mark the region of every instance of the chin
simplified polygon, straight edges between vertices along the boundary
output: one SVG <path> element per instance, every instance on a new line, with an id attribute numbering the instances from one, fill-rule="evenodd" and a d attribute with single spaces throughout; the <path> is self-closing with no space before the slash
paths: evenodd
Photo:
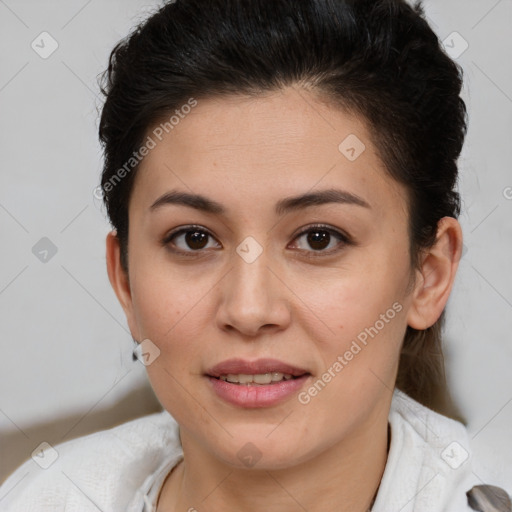
<path id="1" fill-rule="evenodd" d="M 274 440 L 266 436 L 272 431 L 265 429 L 263 433 L 260 427 L 253 436 L 247 435 L 242 436 L 240 435 L 232 439 L 229 446 L 225 444 L 214 449 L 215 455 L 225 463 L 238 469 L 257 470 L 266 470 L 271 471 L 289 468 L 309 459 L 308 452 L 305 451 L 304 442 L 292 442 L 289 436 L 279 437 L 278 435 Z"/>

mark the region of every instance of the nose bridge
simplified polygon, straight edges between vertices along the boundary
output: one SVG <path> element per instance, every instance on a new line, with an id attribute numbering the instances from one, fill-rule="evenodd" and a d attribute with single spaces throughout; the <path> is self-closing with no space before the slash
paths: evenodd
<path id="1" fill-rule="evenodd" d="M 236 249 L 232 254 L 231 270 L 226 276 L 223 286 L 223 296 L 218 314 L 218 318 L 224 328 L 229 325 L 246 334 L 255 334 L 259 328 L 266 325 L 281 326 L 287 321 L 287 310 L 283 295 L 283 289 L 276 282 L 275 277 L 268 267 L 272 267 L 271 254 L 252 237 L 247 237 Z"/>
<path id="2" fill-rule="evenodd" d="M 268 287 L 269 283 L 269 272 L 268 267 L 269 263 L 268 251 L 262 250 L 260 254 L 256 253 L 257 249 L 248 243 L 243 243 L 237 248 L 236 255 L 233 259 L 233 267 L 234 290 L 247 300 L 257 299 L 259 303 L 260 301 L 268 297 L 268 293 L 271 291 Z"/>

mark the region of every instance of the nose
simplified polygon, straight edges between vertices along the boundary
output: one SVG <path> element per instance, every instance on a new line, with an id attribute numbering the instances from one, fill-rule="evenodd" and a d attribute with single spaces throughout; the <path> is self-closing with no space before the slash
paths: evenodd
<path id="1" fill-rule="evenodd" d="M 262 332 L 268 332 L 283 330 L 289 325 L 291 316 L 289 298 L 291 292 L 284 283 L 283 277 L 279 275 L 277 268 L 270 259 L 267 250 L 263 251 L 255 261 L 248 262 L 234 250 L 233 255 L 231 269 L 220 283 L 221 297 L 217 312 L 217 324 L 220 329 L 227 330 L 235 330 L 246 337 L 256 337 Z"/>

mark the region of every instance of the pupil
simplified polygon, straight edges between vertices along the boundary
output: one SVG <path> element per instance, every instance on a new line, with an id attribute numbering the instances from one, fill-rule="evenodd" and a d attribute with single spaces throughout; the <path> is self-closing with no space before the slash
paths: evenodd
<path id="1" fill-rule="evenodd" d="M 312 248 L 317 249 L 323 249 L 328 246 L 330 235 L 327 231 L 312 231 L 308 236 L 308 242 Z"/>
<path id="2" fill-rule="evenodd" d="M 206 244 L 207 234 L 197 231 L 189 231 L 186 235 L 186 241 L 190 248 L 195 249 L 202 249 Z"/>

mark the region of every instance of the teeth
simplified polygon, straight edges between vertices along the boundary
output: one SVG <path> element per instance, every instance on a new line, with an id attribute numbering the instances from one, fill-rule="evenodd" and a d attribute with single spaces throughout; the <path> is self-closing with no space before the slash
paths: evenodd
<path id="1" fill-rule="evenodd" d="M 284 374 L 280 372 L 270 372 L 272 373 L 259 374 L 255 375 L 241 374 L 234 374 L 222 375 L 218 378 L 221 380 L 233 383 L 249 385 L 262 385 L 269 384 L 273 382 L 278 382 L 284 380 L 289 380 L 293 378 L 293 376 L 289 374 Z"/>
<path id="2" fill-rule="evenodd" d="M 273 381 L 279 381 L 283 379 L 283 375 L 284 374 L 275 372 L 276 373 L 268 373 L 264 374 L 256 375 L 253 376 L 252 381 L 257 384 L 269 384 Z"/>

